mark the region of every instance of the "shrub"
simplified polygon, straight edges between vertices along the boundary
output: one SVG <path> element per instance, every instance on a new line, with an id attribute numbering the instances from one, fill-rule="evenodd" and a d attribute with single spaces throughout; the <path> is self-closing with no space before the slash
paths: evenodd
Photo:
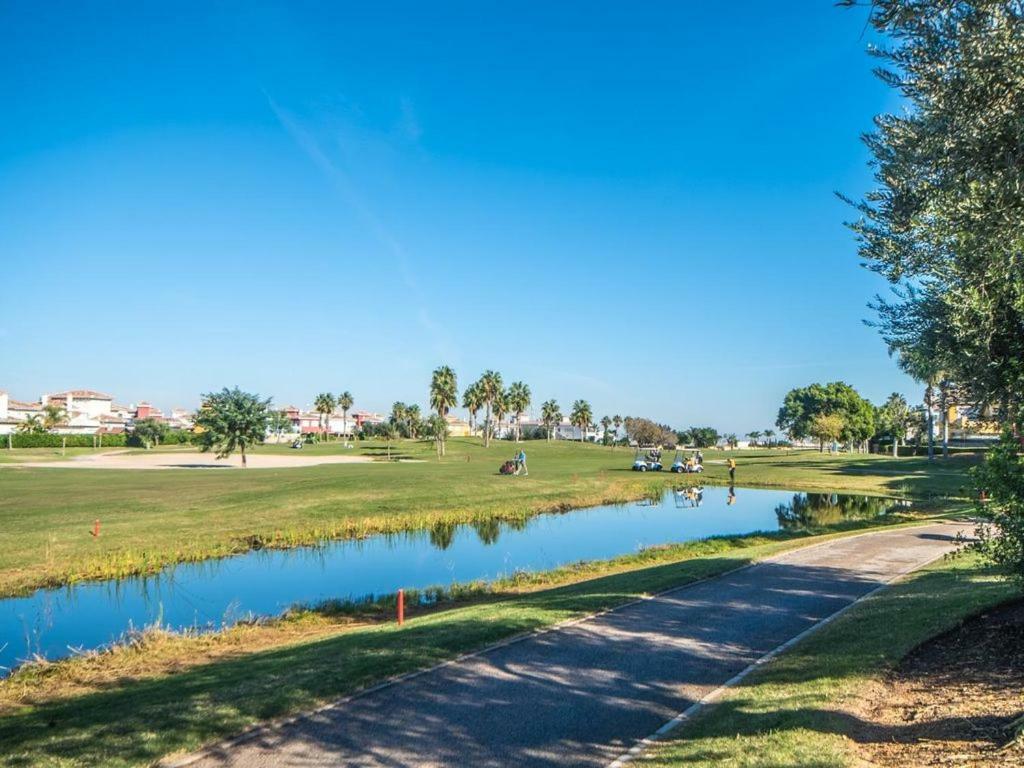
<path id="1" fill-rule="evenodd" d="M 102 440 L 102 447 L 121 447 L 126 445 L 126 437 L 125 433 L 117 434 L 106 434 L 101 437 L 97 435 L 73 434 L 65 435 L 48 433 L 16 433 L 11 436 L 10 443 L 12 448 L 59 448 L 63 445 L 70 447 L 98 447 Z M 7 437 L 1 437 L 0 442 L 0 447 L 8 447 Z"/>
<path id="2" fill-rule="evenodd" d="M 989 453 L 985 462 L 974 470 L 975 480 L 980 495 L 984 495 L 988 499 L 976 501 L 976 509 L 981 521 L 977 528 L 978 542 L 976 546 L 993 561 L 1008 568 L 1016 578 L 1024 580 L 1024 459 L 1020 456 L 1020 442 L 1007 429 L 999 442 Z"/>

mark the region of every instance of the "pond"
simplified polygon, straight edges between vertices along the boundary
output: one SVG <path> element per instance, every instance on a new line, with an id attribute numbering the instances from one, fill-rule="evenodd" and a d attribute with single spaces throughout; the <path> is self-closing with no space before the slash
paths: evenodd
<path id="1" fill-rule="evenodd" d="M 158 622 L 172 629 L 216 629 L 245 618 L 276 615 L 297 604 L 315 604 L 329 599 L 358 600 L 406 589 L 495 579 L 522 571 L 542 571 L 573 562 L 611 558 L 660 544 L 698 540 L 712 536 L 798 528 L 880 516 L 907 502 L 875 497 L 716 487 L 671 489 L 659 500 L 589 508 L 556 514 L 543 514 L 519 523 L 488 522 L 344 541 L 287 550 L 264 550 L 222 559 L 170 567 L 153 576 L 80 584 L 58 589 L 40 590 L 28 596 L 0 600 L 0 676 L 34 654 L 55 660 L 81 650 L 102 648 L 129 632 Z"/>

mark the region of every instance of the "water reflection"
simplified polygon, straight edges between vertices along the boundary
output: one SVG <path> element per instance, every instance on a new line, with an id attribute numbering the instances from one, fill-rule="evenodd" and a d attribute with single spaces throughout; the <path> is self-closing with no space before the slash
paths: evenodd
<path id="1" fill-rule="evenodd" d="M 796 493 L 788 503 L 778 505 L 775 510 L 780 529 L 789 530 L 835 525 L 842 522 L 854 520 L 866 520 L 890 513 L 904 507 L 909 506 L 909 502 L 878 497 L 831 493 Z"/>

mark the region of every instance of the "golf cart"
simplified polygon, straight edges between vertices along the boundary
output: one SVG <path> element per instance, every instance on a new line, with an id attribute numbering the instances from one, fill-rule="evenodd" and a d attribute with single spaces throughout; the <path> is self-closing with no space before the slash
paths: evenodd
<path id="1" fill-rule="evenodd" d="M 635 454 L 632 470 L 644 472 L 649 471 L 661 471 L 663 467 L 661 463 L 661 451 L 657 448 L 653 448 L 645 449 L 638 447 Z"/>
<path id="2" fill-rule="evenodd" d="M 704 489 L 698 485 L 693 487 L 677 487 L 672 490 L 676 508 L 696 508 L 702 506 Z"/>
<path id="3" fill-rule="evenodd" d="M 684 451 L 681 449 L 677 449 L 671 467 L 671 471 L 675 473 L 701 473 L 704 467 L 698 462 L 695 454 L 688 459 L 683 457 Z"/>

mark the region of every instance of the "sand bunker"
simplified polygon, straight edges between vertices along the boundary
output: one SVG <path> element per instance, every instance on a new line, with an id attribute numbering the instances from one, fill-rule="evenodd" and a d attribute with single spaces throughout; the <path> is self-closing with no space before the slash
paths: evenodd
<path id="1" fill-rule="evenodd" d="M 191 452 L 145 453 L 110 452 L 81 456 L 65 460 L 12 464 L 7 466 L 62 468 L 126 469 L 241 468 L 241 459 L 237 454 L 219 461 L 212 453 Z M 248 469 L 303 467 L 326 464 L 357 463 L 373 462 L 372 457 L 353 455 L 287 455 L 258 453 L 247 455 Z"/>

